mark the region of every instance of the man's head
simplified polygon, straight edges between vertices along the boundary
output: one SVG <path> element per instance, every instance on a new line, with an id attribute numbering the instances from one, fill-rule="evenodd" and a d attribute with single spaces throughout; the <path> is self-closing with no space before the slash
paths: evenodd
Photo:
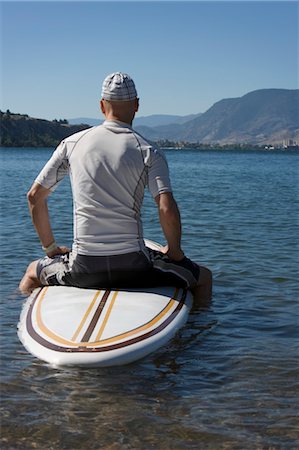
<path id="1" fill-rule="evenodd" d="M 107 76 L 103 82 L 102 89 L 102 99 L 110 101 L 129 101 L 133 100 L 137 98 L 137 93 L 134 82 L 130 77 L 130 76 L 124 73 L 119 72 L 115 72 Z"/>
<path id="2" fill-rule="evenodd" d="M 139 100 L 137 96 L 137 93 L 134 82 L 126 73 L 116 72 L 107 76 L 104 81 L 102 87 L 101 109 L 106 118 L 112 120 L 119 120 L 131 124 L 139 106 Z"/>

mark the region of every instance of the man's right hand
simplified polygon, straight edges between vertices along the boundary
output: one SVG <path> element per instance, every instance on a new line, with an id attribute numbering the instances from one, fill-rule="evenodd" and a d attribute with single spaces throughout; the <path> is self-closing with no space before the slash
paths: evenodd
<path id="1" fill-rule="evenodd" d="M 52 258 L 53 258 L 57 255 L 65 254 L 70 252 L 70 249 L 68 247 L 64 246 L 57 246 L 56 249 L 53 250 L 45 254 L 49 257 Z"/>

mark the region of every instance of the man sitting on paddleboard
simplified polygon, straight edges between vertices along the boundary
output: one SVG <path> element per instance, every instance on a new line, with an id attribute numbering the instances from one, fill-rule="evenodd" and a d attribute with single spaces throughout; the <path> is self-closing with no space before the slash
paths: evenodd
<path id="1" fill-rule="evenodd" d="M 162 152 L 151 145 L 132 129 L 132 122 L 139 106 L 139 101 L 133 80 L 126 74 L 118 72 L 107 76 L 103 83 L 102 90 L 101 109 L 106 119 L 102 125 L 84 130 L 63 140 L 57 148 L 34 182 L 28 194 L 29 207 L 34 225 L 47 256 L 30 264 L 20 284 L 20 290 L 25 294 L 31 293 L 34 288 L 45 285 L 65 285 L 86 288 L 107 288 L 144 287 L 162 285 L 173 285 L 191 288 L 196 300 L 207 300 L 211 298 L 212 278 L 210 270 L 193 262 L 185 256 L 181 248 L 181 223 L 179 210 L 172 193 L 167 162 Z M 66 247 L 56 245 L 50 222 L 47 204 L 47 198 L 66 174 L 70 174 L 74 207 L 74 239 L 71 253 Z M 146 185 L 157 203 L 160 222 L 167 242 L 161 252 L 150 250 L 144 244 L 140 212 Z"/>

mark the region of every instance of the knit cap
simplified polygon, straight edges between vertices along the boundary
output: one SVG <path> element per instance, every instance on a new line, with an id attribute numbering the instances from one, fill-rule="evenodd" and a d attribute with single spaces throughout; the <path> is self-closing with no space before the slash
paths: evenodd
<path id="1" fill-rule="evenodd" d="M 127 101 L 134 100 L 137 96 L 137 92 L 133 81 L 130 76 L 125 73 L 120 72 L 116 72 L 107 76 L 103 82 L 102 89 L 102 97 L 104 100 L 117 101 Z"/>

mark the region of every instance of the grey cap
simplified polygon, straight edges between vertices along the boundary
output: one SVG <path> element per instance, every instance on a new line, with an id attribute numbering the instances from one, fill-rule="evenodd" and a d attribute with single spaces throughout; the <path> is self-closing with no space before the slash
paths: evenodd
<path id="1" fill-rule="evenodd" d="M 134 82 L 130 77 L 130 76 L 125 73 L 120 72 L 116 72 L 107 76 L 103 82 L 102 89 L 102 97 L 104 100 L 117 101 L 128 101 L 133 100 L 137 97 L 137 93 Z"/>

